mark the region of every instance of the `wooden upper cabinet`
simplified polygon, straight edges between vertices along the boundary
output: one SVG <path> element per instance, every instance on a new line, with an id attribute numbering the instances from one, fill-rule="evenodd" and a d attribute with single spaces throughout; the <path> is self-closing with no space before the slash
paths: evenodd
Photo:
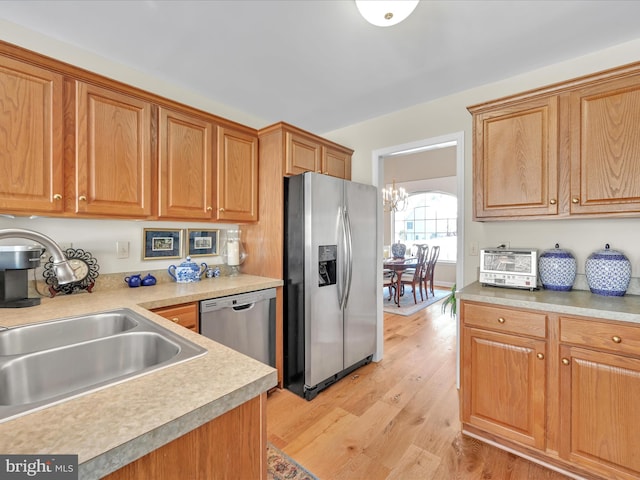
<path id="1" fill-rule="evenodd" d="M 159 186 L 158 217 L 163 218 L 177 218 L 195 220 L 210 220 L 213 215 L 213 145 L 213 124 L 202 118 L 164 108 L 159 108 Z"/>
<path id="2" fill-rule="evenodd" d="M 151 213 L 151 104 L 145 100 L 79 81 L 73 81 L 70 85 L 75 91 L 75 145 L 75 181 L 67 176 L 69 184 L 67 191 L 74 193 L 66 200 L 67 210 L 77 213 L 121 217 L 148 217 Z"/>
<path id="3" fill-rule="evenodd" d="M 286 126 L 284 134 L 285 149 L 284 160 L 284 176 L 297 175 L 309 171 L 315 172 L 350 180 L 351 176 L 351 159 L 353 151 L 324 140 L 293 127 Z"/>
<path id="4" fill-rule="evenodd" d="M 633 76 L 579 89 L 571 94 L 570 100 L 571 122 L 571 214 L 626 212 L 640 212 L 640 73 Z"/>
<path id="5" fill-rule="evenodd" d="M 474 174 L 475 198 L 474 219 L 501 217 L 556 215 L 558 210 L 558 97 L 532 99 L 528 101 L 480 113 L 475 115 L 474 132 L 475 145 L 474 154 Z"/>
<path id="6" fill-rule="evenodd" d="M 309 171 L 321 173 L 322 151 L 322 144 L 312 138 L 302 134 L 294 132 L 285 132 L 285 139 L 286 144 L 285 153 L 285 175 L 296 175 Z"/>
<path id="7" fill-rule="evenodd" d="M 635 63 L 468 108 L 474 119 L 474 220 L 523 219 L 580 216 L 640 216 L 640 94 L 640 63 Z"/>
<path id="8" fill-rule="evenodd" d="M 322 147 L 322 173 L 332 176 L 344 179 L 351 179 L 351 153 L 331 147 Z"/>
<path id="9" fill-rule="evenodd" d="M 63 129 L 63 78 L 59 74 L 5 57 L 0 57 L 0 212 L 17 213 L 60 213 L 64 210 Z"/>
<path id="10" fill-rule="evenodd" d="M 258 220 L 258 139 L 257 134 L 251 134 L 230 128 L 219 126 L 217 137 L 217 210 L 216 219 L 241 222 L 252 222 Z"/>

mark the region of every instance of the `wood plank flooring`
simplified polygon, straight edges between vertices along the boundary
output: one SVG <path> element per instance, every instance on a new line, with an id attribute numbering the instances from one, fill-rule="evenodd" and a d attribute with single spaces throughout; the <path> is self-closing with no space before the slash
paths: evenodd
<path id="1" fill-rule="evenodd" d="M 383 360 L 363 367 L 322 392 L 310 403 L 287 390 L 276 390 L 270 394 L 267 403 L 267 439 L 323 480 L 376 480 L 387 479 L 410 480 L 488 480 L 567 480 L 565 476 L 460 434 L 456 372 L 456 324 L 449 314 L 441 314 L 441 301 L 409 317 L 386 314 L 384 320 L 385 343 Z"/>

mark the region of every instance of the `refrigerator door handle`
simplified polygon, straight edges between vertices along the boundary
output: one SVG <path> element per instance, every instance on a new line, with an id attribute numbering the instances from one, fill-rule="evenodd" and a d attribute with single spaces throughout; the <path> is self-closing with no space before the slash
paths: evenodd
<path id="1" fill-rule="evenodd" d="M 344 260 L 338 262 L 339 268 L 338 291 L 338 300 L 340 309 L 343 310 L 346 303 L 346 296 L 347 286 L 346 279 L 347 273 L 346 273 L 348 254 L 349 256 L 347 241 L 347 235 L 345 217 L 345 212 L 341 207 L 338 214 L 342 238 L 342 242 L 341 249 Z"/>
<path id="2" fill-rule="evenodd" d="M 344 302 L 344 308 L 348 303 L 350 294 L 353 269 L 353 254 L 352 235 L 350 218 L 347 210 L 345 208 L 344 213 L 345 239 L 347 255 L 346 258 L 347 259 L 345 269 L 346 270 Z"/>

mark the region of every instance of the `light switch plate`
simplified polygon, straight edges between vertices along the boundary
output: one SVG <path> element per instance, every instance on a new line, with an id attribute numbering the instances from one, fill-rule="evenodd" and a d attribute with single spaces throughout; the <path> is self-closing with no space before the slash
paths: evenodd
<path id="1" fill-rule="evenodd" d="M 116 241 L 116 258 L 121 259 L 125 259 L 129 257 L 129 242 L 127 241 Z"/>

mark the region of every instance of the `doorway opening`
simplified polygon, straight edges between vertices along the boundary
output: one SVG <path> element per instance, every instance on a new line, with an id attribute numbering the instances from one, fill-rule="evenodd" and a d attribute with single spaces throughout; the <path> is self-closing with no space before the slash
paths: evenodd
<path id="1" fill-rule="evenodd" d="M 382 266 L 383 260 L 384 230 L 384 215 L 381 189 L 385 186 L 384 169 L 385 161 L 393 161 L 394 157 L 417 153 L 440 148 L 455 147 L 455 166 L 457 205 L 457 258 L 455 270 L 455 282 L 459 289 L 463 284 L 464 260 L 464 179 L 465 175 L 464 166 L 464 131 L 416 141 L 404 144 L 386 147 L 372 152 L 372 182 L 374 186 L 378 187 L 379 195 L 377 210 L 378 229 L 377 240 L 379 246 L 377 254 L 377 264 Z M 378 303 L 377 329 L 377 347 L 374 361 L 381 359 L 383 355 L 384 329 L 382 302 L 381 297 Z M 378 279 L 378 291 L 382 292 L 382 268 L 380 268 Z"/>

